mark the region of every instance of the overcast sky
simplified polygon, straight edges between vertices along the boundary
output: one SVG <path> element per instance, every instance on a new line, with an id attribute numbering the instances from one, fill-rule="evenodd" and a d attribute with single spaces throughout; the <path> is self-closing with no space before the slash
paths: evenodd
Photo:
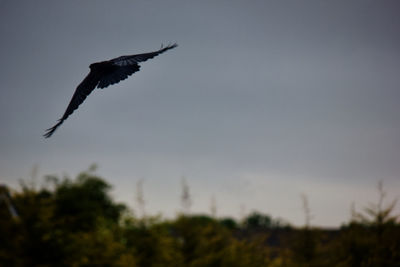
<path id="1" fill-rule="evenodd" d="M 400 196 L 400 7 L 399 1 L 346 0 L 304 1 L 108 1 L 0 1 L 0 82 L 0 182 L 16 188 L 19 178 L 29 178 L 33 166 L 38 166 L 39 174 L 75 175 L 95 162 L 99 166 L 97 173 L 113 185 L 115 198 L 135 206 L 135 185 L 142 178 L 147 213 L 174 216 L 180 209 L 181 179 L 186 176 L 193 199 L 192 212 L 209 212 L 211 197 L 215 195 L 218 216 L 232 215 L 237 218 L 255 210 L 285 219 L 296 225 L 305 223 L 300 194 L 306 194 L 314 217 L 312 225 L 337 226 L 349 220 L 351 203 L 360 209 L 378 198 L 376 187 L 378 181 L 383 179 L 389 200 Z M 123 55 L 154 51 L 164 44 L 178 42 L 178 47 L 142 64 L 141 71 L 118 84 L 92 93 L 74 114 L 47 140 L 41 135 L 61 117 L 76 87 L 87 74 L 91 63 Z"/>

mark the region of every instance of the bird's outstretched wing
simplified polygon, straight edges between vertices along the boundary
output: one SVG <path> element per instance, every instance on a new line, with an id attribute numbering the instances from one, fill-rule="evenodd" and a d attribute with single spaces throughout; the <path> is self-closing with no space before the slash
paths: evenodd
<path id="1" fill-rule="evenodd" d="M 108 86 L 119 82 L 127 78 L 135 72 L 139 71 L 140 67 L 138 64 L 139 62 L 143 62 L 156 56 L 170 49 L 175 48 L 178 44 L 172 44 L 174 45 L 169 45 L 165 47 L 161 46 L 161 48 L 157 51 L 152 52 L 127 56 L 123 56 L 113 59 L 109 60 L 108 62 L 115 67 L 112 71 L 101 77 L 99 83 L 97 87 L 102 89 Z"/>
<path id="2" fill-rule="evenodd" d="M 132 55 L 118 57 L 110 60 L 113 64 L 120 66 L 124 66 L 136 64 L 140 62 L 143 62 L 156 56 L 166 51 L 174 48 L 177 47 L 177 43 L 171 45 L 167 45 L 166 47 L 161 46 L 161 48 L 157 51 L 147 53 Z"/>
<path id="3" fill-rule="evenodd" d="M 139 71 L 140 67 L 138 64 L 132 64 L 134 65 L 118 66 L 115 69 L 115 70 L 101 77 L 99 83 L 96 87 L 102 89 L 107 87 L 110 85 L 120 82 L 120 81 L 125 79 L 129 76 L 138 71 Z"/>
<path id="4" fill-rule="evenodd" d="M 50 138 L 55 131 L 79 106 L 86 98 L 95 88 L 99 81 L 99 76 L 97 72 L 92 70 L 86 77 L 78 86 L 75 91 L 71 100 L 63 116 L 59 119 L 57 124 L 50 128 L 46 130 L 46 132 L 43 136 L 46 138 Z"/>

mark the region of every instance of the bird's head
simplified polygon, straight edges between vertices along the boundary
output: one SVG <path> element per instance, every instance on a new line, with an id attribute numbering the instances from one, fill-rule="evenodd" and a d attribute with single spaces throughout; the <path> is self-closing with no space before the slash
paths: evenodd
<path id="1" fill-rule="evenodd" d="M 103 62 L 98 62 L 94 63 L 89 66 L 91 70 L 103 71 L 108 70 L 109 70 L 112 65 L 110 61 L 101 61 Z"/>
<path id="2" fill-rule="evenodd" d="M 91 66 L 89 66 L 91 70 L 95 69 L 102 63 L 96 62 L 98 63 L 93 63 L 89 65 Z"/>

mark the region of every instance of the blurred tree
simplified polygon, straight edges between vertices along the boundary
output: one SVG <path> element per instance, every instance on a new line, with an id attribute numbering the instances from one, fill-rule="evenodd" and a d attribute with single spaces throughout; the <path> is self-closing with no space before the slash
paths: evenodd
<path id="1" fill-rule="evenodd" d="M 211 196 L 210 205 L 210 212 L 212 217 L 215 218 L 217 217 L 217 204 L 216 199 L 214 195 Z"/>
<path id="2" fill-rule="evenodd" d="M 223 218 L 219 220 L 220 224 L 226 227 L 231 230 L 234 230 L 238 228 L 238 223 L 233 218 L 225 217 L 227 218 Z"/>
<path id="3" fill-rule="evenodd" d="M 364 209 L 364 212 L 356 212 L 354 209 L 352 219 L 349 224 L 342 227 L 340 237 L 332 245 L 332 251 L 337 252 L 331 255 L 333 258 L 331 262 L 335 262 L 341 266 L 400 266 L 400 224 L 397 222 L 398 216 L 392 214 L 396 203 L 395 199 L 389 205 L 384 205 L 384 201 L 386 194 L 383 188 L 383 184 L 380 180 L 378 184 L 378 200 L 376 204 L 371 204 Z"/>
<path id="4" fill-rule="evenodd" d="M 90 231 L 85 231 L 70 233 L 69 242 L 63 246 L 67 256 L 65 257 L 64 262 L 67 266 L 131 266 L 133 267 L 142 265 L 137 265 L 138 260 L 134 253 L 126 248 L 120 227 L 115 224 L 111 224 L 103 219 L 99 219 L 96 227 Z"/>
<path id="5" fill-rule="evenodd" d="M 185 177 L 182 177 L 181 183 L 182 187 L 181 202 L 184 214 L 189 214 L 191 206 L 192 206 L 192 201 L 190 193 L 190 189 Z"/>
<path id="6" fill-rule="evenodd" d="M 90 258 L 89 243 L 99 249 L 99 229 L 107 229 L 108 226 L 117 225 L 123 212 L 126 208 L 121 204 L 114 203 L 108 194 L 110 187 L 105 181 L 93 174 L 94 169 L 91 169 L 78 175 L 76 180 L 65 179 L 61 182 L 56 176 L 47 177 L 48 184 L 52 183 L 54 188 L 51 190 L 46 188 L 36 189 L 36 184 L 27 184 L 21 181 L 22 191 L 13 194 L 13 201 L 19 215 L 19 221 L 11 220 L 1 221 L 2 229 L 8 229 L 8 233 L 2 236 L 7 237 L 6 246 L 0 246 L 0 266 L 75 266 L 74 259 Z M 102 242 L 103 246 L 113 246 L 121 240 L 117 238 L 114 242 Z M 118 251 L 108 247 L 110 251 L 114 251 L 114 261 L 122 254 Z"/>
<path id="7" fill-rule="evenodd" d="M 140 179 L 136 184 L 136 200 L 138 207 L 138 211 L 139 209 L 142 218 L 145 218 L 146 216 L 145 207 L 145 203 L 143 187 L 143 179 Z"/>
<path id="8" fill-rule="evenodd" d="M 123 229 L 123 234 L 126 246 L 129 251 L 131 251 L 137 261 L 138 266 L 144 267 L 157 266 L 183 266 L 183 256 L 180 249 L 179 240 L 172 235 L 170 230 L 171 228 L 170 223 L 166 222 L 161 222 L 159 218 L 155 217 L 148 217 L 139 219 L 129 218 L 125 222 Z"/>
<path id="9" fill-rule="evenodd" d="M 263 245 L 265 241 L 265 236 L 260 236 L 250 241 L 240 241 L 234 238 L 231 231 L 210 217 L 206 216 L 180 216 L 173 225 L 173 227 L 176 237 L 180 240 L 181 248 L 184 258 L 184 266 L 238 266 L 268 266 L 269 258 L 269 249 Z"/>
<path id="10" fill-rule="evenodd" d="M 57 186 L 54 195 L 55 207 L 54 216 L 64 220 L 60 223 L 65 227 L 73 231 L 91 230 L 95 228 L 97 222 L 97 218 L 101 217 L 112 222 L 118 222 L 122 213 L 127 209 L 124 204 L 114 204 L 108 193 L 111 188 L 105 181 L 88 171 L 78 175 L 76 181 L 72 181 L 67 179 Z"/>
<path id="11" fill-rule="evenodd" d="M 318 231 L 310 227 L 312 217 L 307 195 L 305 194 L 301 194 L 302 205 L 305 218 L 305 223 L 303 228 L 296 232 L 297 233 L 293 236 L 293 240 L 291 245 L 292 249 L 293 257 L 294 262 L 298 264 L 298 266 L 319 266 L 319 264 L 316 260 L 317 255 L 318 235 Z"/>
<path id="12" fill-rule="evenodd" d="M 272 228 L 272 219 L 269 215 L 265 215 L 255 211 L 252 213 L 244 219 L 244 226 L 249 229 Z"/>
<path id="13" fill-rule="evenodd" d="M 169 221 L 157 216 L 134 217 L 124 205 L 115 202 L 110 196 L 111 187 L 106 181 L 94 174 L 95 166 L 82 173 L 75 179 L 46 176 L 47 182 L 44 187 L 38 189 L 36 183 L 21 183 L 21 190 L 7 195 L 7 199 L 18 212 L 18 218 L 13 217 L 5 200 L 0 200 L 0 266 L 139 266 L 143 267 L 172 266 L 182 267 L 207 266 L 225 266 L 236 267 L 253 266 L 280 267 L 303 266 L 399 266 L 400 258 L 400 227 L 397 216 L 393 215 L 395 201 L 385 204 L 386 193 L 381 182 L 378 186 L 379 197 L 377 203 L 369 206 L 360 212 L 354 211 L 352 221 L 340 229 L 329 230 L 310 227 L 311 213 L 307 203 L 303 200 L 303 207 L 306 215 L 305 226 L 301 228 L 287 227 L 287 223 L 272 218 L 268 215 L 255 212 L 246 217 L 240 226 L 233 218 L 216 219 L 206 215 L 181 215 Z M 187 184 L 183 191 L 185 198 L 191 200 Z"/>

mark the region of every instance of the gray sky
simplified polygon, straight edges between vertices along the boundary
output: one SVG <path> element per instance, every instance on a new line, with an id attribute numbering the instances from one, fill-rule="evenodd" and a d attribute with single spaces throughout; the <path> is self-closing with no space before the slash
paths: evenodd
<path id="1" fill-rule="evenodd" d="M 187 177 L 193 199 L 192 212 L 210 212 L 211 197 L 215 194 L 218 215 L 240 216 L 255 209 L 300 225 L 304 222 L 300 193 L 307 194 L 316 225 L 337 226 L 349 219 L 351 202 L 359 208 L 377 200 L 377 180 L 383 180 L 390 200 L 400 196 L 400 32 L 399 1 L 361 1 L 295 1 L 0 1 L 0 56 L 2 60 L 0 76 L 0 181 L 16 187 L 19 178 L 28 178 L 33 165 L 39 166 L 40 174 L 66 174 L 74 176 L 94 162 L 99 165 L 98 173 L 114 185 L 115 198 L 134 205 L 135 182 L 143 178 L 147 213 L 172 216 L 181 209 L 179 200 L 181 176 Z M 87 74 L 89 64 L 122 55 L 153 51 L 170 42 L 177 42 L 179 47 L 142 64 L 141 71 L 117 85 L 101 90 L 95 90 L 49 140 L 40 136 L 61 117 L 76 87 Z"/>

